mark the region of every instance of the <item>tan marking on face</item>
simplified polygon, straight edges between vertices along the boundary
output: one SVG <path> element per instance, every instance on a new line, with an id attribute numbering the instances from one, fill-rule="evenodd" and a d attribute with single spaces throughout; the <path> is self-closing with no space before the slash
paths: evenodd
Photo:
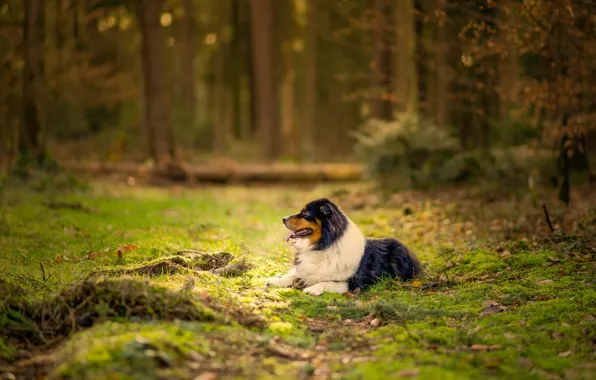
<path id="1" fill-rule="evenodd" d="M 315 244 L 320 240 L 322 236 L 321 223 L 319 219 L 317 219 L 313 222 L 308 221 L 298 216 L 291 216 L 287 222 L 287 226 L 293 231 L 295 231 L 303 229 L 308 228 L 312 229 L 313 233 L 307 237 L 309 238 L 310 244 Z"/>

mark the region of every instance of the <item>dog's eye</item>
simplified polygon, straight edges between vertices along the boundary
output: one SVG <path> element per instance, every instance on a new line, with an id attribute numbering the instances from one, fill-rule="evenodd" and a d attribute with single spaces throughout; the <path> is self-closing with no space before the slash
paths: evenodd
<path id="1" fill-rule="evenodd" d="M 307 219 L 309 216 L 309 214 L 305 212 L 301 212 L 300 217 L 304 219 Z"/>

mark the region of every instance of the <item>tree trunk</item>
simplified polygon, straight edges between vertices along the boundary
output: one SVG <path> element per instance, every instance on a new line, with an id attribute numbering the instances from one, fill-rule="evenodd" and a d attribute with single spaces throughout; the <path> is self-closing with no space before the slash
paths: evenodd
<path id="1" fill-rule="evenodd" d="M 242 82 L 243 70 L 242 39 L 241 22 L 242 16 L 240 0 L 232 0 L 231 7 L 231 23 L 232 31 L 231 52 L 232 60 L 231 65 L 232 95 L 232 108 L 233 112 L 232 119 L 232 129 L 234 137 L 240 140 L 244 137 L 242 131 Z"/>
<path id="2" fill-rule="evenodd" d="M 446 35 L 447 31 L 445 24 L 446 20 L 442 20 L 440 19 L 437 26 L 435 39 L 437 44 L 436 51 L 436 68 L 435 75 L 436 79 L 435 102 L 435 118 L 436 122 L 439 127 L 446 127 L 449 123 L 447 107 L 450 83 L 449 74 L 449 69 L 446 57 L 448 40 Z M 446 0 L 438 0 L 437 4 L 439 12 L 445 12 Z"/>
<path id="3" fill-rule="evenodd" d="M 295 77 L 296 75 L 294 67 L 292 47 L 290 42 L 285 42 L 283 49 L 284 69 L 285 75 L 281 87 L 281 121 L 284 145 L 284 153 L 289 157 L 294 158 L 298 158 L 299 142 L 300 136 L 297 134 L 295 122 L 295 99 L 294 95 L 295 85 Z"/>
<path id="4" fill-rule="evenodd" d="M 418 78 L 416 52 L 416 36 L 414 8 L 414 0 L 402 0 L 394 2 L 394 11 L 396 23 L 396 44 L 395 84 L 398 109 L 403 112 L 414 113 L 418 113 Z"/>
<path id="5" fill-rule="evenodd" d="M 23 99 L 23 120 L 21 124 L 19 147 L 20 154 L 35 160 L 38 164 L 42 163 L 45 153 L 42 137 L 43 103 L 43 91 L 44 87 L 43 72 L 44 6 L 44 0 L 25 0 L 24 5 L 25 12 L 24 29 L 24 42 Z"/>
<path id="6" fill-rule="evenodd" d="M 315 0 L 308 0 L 307 7 L 306 67 L 304 106 L 304 118 L 305 122 L 301 131 L 301 152 L 303 157 L 310 161 L 315 156 L 313 136 L 316 129 L 316 121 L 318 97 L 317 84 L 317 28 L 315 7 Z"/>
<path id="7" fill-rule="evenodd" d="M 515 43 L 511 43 L 510 38 L 511 28 L 515 25 L 513 10 L 509 5 L 509 0 L 502 0 L 500 8 L 501 27 L 499 31 L 500 44 L 504 47 L 499 61 L 498 74 L 499 86 L 498 84 L 499 108 L 498 112 L 501 119 L 509 119 L 509 107 L 514 102 L 517 90 L 517 82 L 519 74 L 518 59 L 519 55 Z M 510 13 L 505 11 L 506 7 L 510 9 Z"/>
<path id="8" fill-rule="evenodd" d="M 373 0 L 374 24 L 373 22 L 374 32 L 373 41 L 374 47 L 373 74 L 373 91 L 372 116 L 377 119 L 390 120 L 392 117 L 392 104 L 390 99 L 391 87 L 391 52 L 389 40 L 390 19 L 392 4 L 391 0 Z"/>
<path id="9" fill-rule="evenodd" d="M 144 84 L 144 122 L 148 146 L 148 155 L 156 162 L 164 158 L 175 159 L 175 153 L 171 120 L 171 110 L 170 95 L 168 91 L 166 72 L 166 55 L 160 22 L 162 1 L 156 0 L 140 0 L 137 6 L 137 15 L 140 23 L 142 39 L 142 61 Z"/>
<path id="10" fill-rule="evenodd" d="M 186 128 L 193 129 L 196 127 L 196 98 L 194 70 L 195 48 L 195 23 L 194 18 L 195 12 L 193 0 L 183 0 L 184 16 L 181 23 L 181 30 L 183 50 L 181 60 L 181 87 L 182 97 L 183 119 Z"/>
<path id="11" fill-rule="evenodd" d="M 270 161 L 278 157 L 279 145 L 276 111 L 277 97 L 275 92 L 272 41 L 273 28 L 273 5 L 272 0 L 252 0 L 250 4 L 251 10 L 251 33 L 254 88 L 253 98 L 255 105 L 258 140 L 260 144 L 263 159 Z"/>
<path id="12" fill-rule="evenodd" d="M 224 155 L 227 151 L 231 133 L 231 128 L 232 118 L 234 111 L 230 108 L 231 96 L 226 79 L 226 73 L 229 62 L 228 58 L 229 48 L 224 41 L 220 45 L 215 57 L 215 72 L 213 97 L 214 101 L 213 114 L 214 112 L 213 122 L 214 128 L 213 132 L 214 140 L 214 152 L 219 155 Z"/>
<path id="13" fill-rule="evenodd" d="M 568 142 L 570 141 L 567 133 L 568 113 L 563 113 L 561 125 L 563 129 L 563 133 L 560 141 L 558 163 L 558 199 L 568 205 L 570 200 L 570 180 L 569 176 L 570 172 L 570 166 L 568 152 L 569 146 Z"/>

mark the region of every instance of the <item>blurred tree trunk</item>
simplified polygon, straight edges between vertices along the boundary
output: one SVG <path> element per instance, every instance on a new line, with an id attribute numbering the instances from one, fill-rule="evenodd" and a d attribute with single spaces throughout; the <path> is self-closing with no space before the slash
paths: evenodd
<path id="1" fill-rule="evenodd" d="M 183 49 L 182 48 L 181 67 L 182 80 L 181 85 L 182 99 L 183 119 L 186 128 L 194 130 L 196 127 L 196 99 L 194 67 L 194 61 L 196 53 L 195 45 L 195 37 L 196 33 L 195 22 L 195 8 L 192 0 L 183 0 L 184 17 L 181 22 L 181 33 Z"/>
<path id="2" fill-rule="evenodd" d="M 391 62 L 391 47 L 390 40 L 392 0 L 373 0 L 373 42 L 374 48 L 373 71 L 373 100 L 371 109 L 373 117 L 384 120 L 390 120 L 392 117 L 392 103 L 390 99 L 392 71 Z"/>
<path id="3" fill-rule="evenodd" d="M 162 0 L 140 0 L 137 5 L 137 14 L 140 24 L 142 39 L 142 61 L 144 85 L 144 122 L 148 145 L 148 155 L 156 162 L 167 156 L 174 159 L 175 153 L 171 120 L 171 107 L 167 84 L 165 56 L 166 58 L 165 46 L 160 23 Z"/>
<path id="4" fill-rule="evenodd" d="M 308 0 L 307 5 L 306 67 L 304 106 L 304 124 L 301 129 L 301 153 L 308 160 L 312 160 L 315 154 L 313 137 L 316 126 L 316 119 L 318 98 L 317 83 L 317 28 L 315 7 L 315 0 Z"/>
<path id="5" fill-rule="evenodd" d="M 416 53 L 416 43 L 417 39 L 415 25 L 415 14 L 414 0 L 401 0 L 394 2 L 394 11 L 396 26 L 396 39 L 395 77 L 396 98 L 399 110 L 403 112 L 418 113 L 418 77 Z"/>
<path id="6" fill-rule="evenodd" d="M 508 110 L 515 99 L 517 88 L 517 83 L 519 74 L 519 70 L 517 45 L 511 41 L 511 28 L 515 27 L 514 11 L 509 4 L 509 0 L 502 0 L 499 15 L 501 19 L 500 22 L 499 38 L 503 50 L 499 61 L 498 76 L 499 83 L 498 87 L 499 101 L 499 106 L 498 115 L 500 119 L 504 120 L 509 118 Z"/>
<path id="7" fill-rule="evenodd" d="M 273 29 L 273 5 L 272 0 L 252 0 L 250 4 L 251 10 L 251 32 L 254 90 L 253 97 L 255 105 L 258 140 L 260 145 L 262 158 L 266 160 L 271 161 L 277 158 L 279 150 L 279 130 L 277 126 L 277 95 L 275 90 L 272 41 Z"/>
<path id="8" fill-rule="evenodd" d="M 232 131 L 235 138 L 241 140 L 248 140 L 243 129 L 242 120 L 242 79 L 244 74 L 243 59 L 243 46 L 242 29 L 243 25 L 242 20 L 242 9 L 240 0 L 232 0 L 231 9 L 231 23 L 232 31 L 231 52 L 232 60 L 231 58 L 232 94 L 232 105 L 233 113 L 232 117 L 233 121 Z"/>
<path id="9" fill-rule="evenodd" d="M 439 127 L 445 127 L 450 123 L 448 117 L 447 105 L 449 93 L 450 82 L 449 73 L 449 69 L 447 61 L 447 49 L 448 43 L 446 23 L 446 0 L 437 0 L 437 6 L 438 16 L 435 39 L 437 44 L 436 49 L 436 71 L 435 114 L 435 118 L 436 122 Z"/>
<path id="10" fill-rule="evenodd" d="M 284 148 L 284 155 L 293 158 L 297 158 L 299 149 L 300 137 L 297 133 L 295 122 L 296 117 L 295 110 L 295 99 L 294 95 L 295 87 L 295 76 L 296 76 L 293 59 L 293 53 L 291 45 L 292 41 L 286 41 L 283 46 L 282 50 L 284 65 L 284 77 L 281 86 L 281 121 L 283 136 Z"/>
<path id="11" fill-rule="evenodd" d="M 568 118 L 568 113 L 564 112 L 562 116 L 561 121 L 561 126 L 563 129 L 559 145 L 558 168 L 558 199 L 568 205 L 570 200 L 570 168 L 569 151 L 571 145 L 567 130 Z"/>
<path id="12" fill-rule="evenodd" d="M 428 46 L 432 39 L 432 26 L 427 21 L 430 5 L 428 0 L 414 0 L 414 9 L 413 13 L 415 44 L 414 63 L 416 67 L 417 77 L 415 84 L 417 88 L 417 108 L 418 114 L 425 116 L 432 115 L 432 109 L 430 103 L 434 97 L 434 93 L 431 93 L 434 85 L 434 78 L 429 76 L 429 62 L 430 56 Z"/>
<path id="13" fill-rule="evenodd" d="M 218 42 L 218 47 L 214 59 L 215 65 L 214 92 L 213 96 L 215 101 L 213 122 L 214 126 L 213 134 L 214 138 L 214 151 L 220 155 L 225 155 L 232 136 L 234 115 L 238 111 L 233 108 L 233 97 L 232 90 L 234 85 L 234 81 L 233 77 L 239 74 L 235 70 L 236 64 L 229 58 L 233 57 L 231 41 L 226 40 L 224 28 L 233 24 L 233 12 L 232 3 L 228 2 L 217 2 L 215 6 L 217 17 L 213 26 L 219 29 L 218 35 L 221 36 Z"/>
<path id="14" fill-rule="evenodd" d="M 25 0 L 24 5 L 25 14 L 24 25 L 24 46 L 23 92 L 22 97 L 24 113 L 19 136 L 19 148 L 20 154 L 34 160 L 39 164 L 44 160 L 45 150 L 42 137 L 43 106 L 44 100 L 43 93 L 44 85 L 43 70 L 44 16 L 44 0 Z"/>

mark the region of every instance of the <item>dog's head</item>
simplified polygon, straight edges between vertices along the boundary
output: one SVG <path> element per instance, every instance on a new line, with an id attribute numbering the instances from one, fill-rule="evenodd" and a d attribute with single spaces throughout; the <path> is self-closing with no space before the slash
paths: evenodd
<path id="1" fill-rule="evenodd" d="M 324 198 L 312 201 L 305 205 L 300 212 L 283 218 L 283 222 L 286 228 L 290 231 L 287 240 L 308 239 L 310 245 L 319 250 L 324 249 L 340 238 L 347 226 L 347 218 L 337 205 L 327 199 Z"/>

